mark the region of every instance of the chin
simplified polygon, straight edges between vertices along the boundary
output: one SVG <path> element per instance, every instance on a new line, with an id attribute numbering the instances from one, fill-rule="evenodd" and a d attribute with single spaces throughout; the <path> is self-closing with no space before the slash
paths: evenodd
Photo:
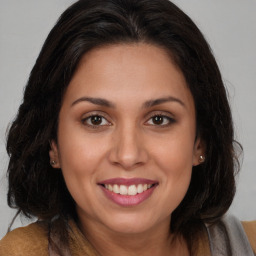
<path id="1" fill-rule="evenodd" d="M 112 215 L 108 223 L 105 223 L 108 227 L 110 229 L 114 232 L 115 232 L 126 235 L 133 234 L 137 234 L 146 232 L 151 229 L 154 225 L 154 220 L 153 216 L 148 216 L 145 218 L 146 213 L 140 216 L 140 215 L 135 213 L 133 214 L 125 214 L 119 215 L 119 214 L 115 216 Z"/>

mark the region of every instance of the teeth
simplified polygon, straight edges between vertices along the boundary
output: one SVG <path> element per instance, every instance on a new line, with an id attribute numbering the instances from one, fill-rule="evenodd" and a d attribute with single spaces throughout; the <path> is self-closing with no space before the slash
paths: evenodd
<path id="1" fill-rule="evenodd" d="M 120 191 L 119 186 L 116 184 L 114 184 L 113 187 L 113 192 L 115 193 L 119 193 Z"/>
<path id="2" fill-rule="evenodd" d="M 139 193 L 141 193 L 145 191 L 153 186 L 152 184 L 140 184 L 136 186 L 137 185 L 132 185 L 128 186 L 124 185 L 120 185 L 120 186 L 116 184 L 110 185 L 112 184 L 105 184 L 104 187 L 110 191 L 112 191 L 117 194 L 126 195 L 135 195 Z"/>
<path id="3" fill-rule="evenodd" d="M 137 189 L 135 185 L 132 185 L 128 187 L 128 195 L 136 195 L 137 193 Z"/>
<path id="4" fill-rule="evenodd" d="M 145 190 L 143 190 L 143 185 L 141 184 L 139 184 L 137 188 L 137 192 L 140 193 L 141 193 Z"/>
<path id="5" fill-rule="evenodd" d="M 121 185 L 120 188 L 120 192 L 118 192 L 122 195 L 127 195 L 128 191 L 127 187 L 123 185 Z"/>

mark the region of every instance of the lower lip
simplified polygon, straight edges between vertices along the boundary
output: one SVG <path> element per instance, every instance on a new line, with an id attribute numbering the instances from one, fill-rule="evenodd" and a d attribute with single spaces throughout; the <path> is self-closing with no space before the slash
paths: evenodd
<path id="1" fill-rule="evenodd" d="M 150 197 L 154 190 L 157 186 L 155 185 L 141 193 L 139 193 L 135 195 L 125 195 L 117 194 L 113 192 L 109 191 L 109 190 L 102 186 L 101 187 L 105 195 L 111 200 L 115 203 L 121 206 L 126 206 L 126 207 L 130 206 L 134 206 L 138 205 L 143 202 Z"/>

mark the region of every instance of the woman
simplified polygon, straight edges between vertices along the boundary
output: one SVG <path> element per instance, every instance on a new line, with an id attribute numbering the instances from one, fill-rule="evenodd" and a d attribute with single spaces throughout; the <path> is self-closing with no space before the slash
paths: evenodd
<path id="1" fill-rule="evenodd" d="M 64 12 L 50 33 L 31 73 L 18 114 L 9 131 L 7 145 L 10 161 L 8 169 L 9 179 L 8 203 L 27 217 L 38 217 L 38 222 L 8 233 L 0 244 L 0 255 L 217 255 L 252 255 L 256 252 L 255 237 L 256 223 L 241 223 L 232 218 L 222 218 L 232 202 L 235 191 L 234 176 L 238 166 L 234 145 L 232 119 L 226 94 L 218 67 L 207 43 L 201 33 L 188 16 L 167 0 L 140 1 L 130 0 L 80 0 Z"/>

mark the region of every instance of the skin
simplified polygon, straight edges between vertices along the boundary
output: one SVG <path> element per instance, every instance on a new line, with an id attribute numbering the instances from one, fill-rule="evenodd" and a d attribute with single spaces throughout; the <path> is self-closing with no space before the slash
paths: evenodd
<path id="1" fill-rule="evenodd" d="M 187 247 L 183 239 L 173 241 L 173 236 L 170 232 L 171 213 L 175 210 L 185 196 L 191 179 L 192 167 L 199 164 L 199 158 L 204 152 L 200 138 L 196 138 L 195 108 L 193 98 L 182 73 L 163 49 L 149 44 L 140 43 L 107 46 L 95 49 L 83 56 L 63 98 L 63 104 L 59 113 L 58 142 L 52 141 L 52 147 L 50 151 L 50 158 L 56 162 L 55 168 L 61 168 L 69 191 L 76 202 L 80 228 L 101 255 L 189 255 Z M 104 180 L 118 177 L 125 178 L 144 178 L 158 181 L 158 185 L 150 197 L 136 206 L 124 207 L 113 202 L 105 196 L 98 182 Z M 81 97 L 100 98 L 110 102 L 110 106 L 99 105 L 83 99 Z M 92 126 L 90 115 L 102 116 L 102 123 Z M 165 98 L 165 101 L 153 106 L 144 102 Z M 163 122 L 157 123 L 155 116 L 161 116 Z"/>

